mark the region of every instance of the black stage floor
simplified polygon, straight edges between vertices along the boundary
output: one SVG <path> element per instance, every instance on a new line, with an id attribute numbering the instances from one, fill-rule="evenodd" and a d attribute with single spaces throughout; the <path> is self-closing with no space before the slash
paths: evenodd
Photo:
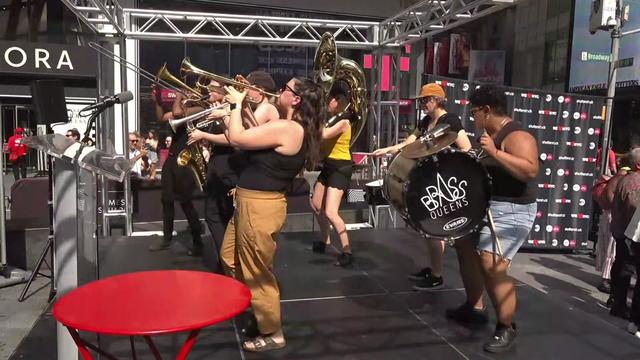
<path id="1" fill-rule="evenodd" d="M 517 321 L 520 331 L 516 346 L 508 353 L 497 356 L 483 353 L 481 345 L 492 333 L 493 320 L 487 327 L 467 328 L 446 320 L 443 311 L 462 302 L 464 297 L 453 251 L 447 250 L 445 275 L 446 287 L 434 292 L 414 292 L 405 276 L 421 266 L 424 260 L 425 242 L 410 230 L 361 230 L 350 232 L 357 264 L 351 269 L 333 267 L 334 255 L 316 255 L 308 250 L 314 233 L 285 233 L 280 241 L 275 267 L 281 285 L 283 322 L 288 345 L 285 349 L 259 354 L 241 352 L 239 338 L 231 321 L 202 331 L 189 359 L 488 359 L 516 359 L 521 360 L 560 359 L 600 360 L 609 359 L 640 359 L 640 340 L 626 333 L 622 322 L 609 317 L 604 309 L 598 311 L 584 301 L 573 301 L 577 296 L 563 296 L 571 288 L 571 284 L 559 282 L 555 285 L 557 296 L 546 294 L 524 283 L 518 283 L 519 307 Z M 160 238 L 118 238 L 101 241 L 101 276 L 152 269 L 190 269 L 205 270 L 206 254 L 203 262 L 186 257 L 185 240 L 165 253 L 148 253 L 147 246 Z M 50 359 L 55 352 L 55 323 L 50 314 L 45 312 L 11 359 Z M 128 338 L 101 337 L 101 346 L 122 358 L 130 358 Z M 158 337 L 157 342 L 165 358 L 175 357 L 185 335 Z M 143 341 L 137 341 L 138 359 L 152 359 Z"/>

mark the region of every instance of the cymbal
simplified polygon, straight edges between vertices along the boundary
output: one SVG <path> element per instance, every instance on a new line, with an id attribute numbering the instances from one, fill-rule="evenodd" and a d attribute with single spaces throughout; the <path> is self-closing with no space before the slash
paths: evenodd
<path id="1" fill-rule="evenodd" d="M 420 138 L 403 148 L 400 154 L 404 157 L 411 159 L 415 159 L 420 158 L 434 154 L 453 144 L 457 138 L 458 134 L 454 132 L 448 132 L 441 136 L 429 142 L 422 142 Z"/>

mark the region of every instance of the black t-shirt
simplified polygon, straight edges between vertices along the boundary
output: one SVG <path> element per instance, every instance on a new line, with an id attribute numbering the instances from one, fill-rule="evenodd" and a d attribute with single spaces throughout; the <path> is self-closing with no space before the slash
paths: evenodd
<path id="1" fill-rule="evenodd" d="M 435 125 L 444 124 L 450 124 L 449 132 L 450 131 L 457 133 L 463 129 L 459 116 L 455 114 L 451 113 L 446 113 L 438 118 Z M 417 126 L 412 133 L 414 135 L 418 137 L 425 135 L 428 130 L 429 123 L 431 122 L 431 118 L 427 115 L 420 120 Z"/>
<path id="2" fill-rule="evenodd" d="M 188 134 L 186 130 L 186 126 L 181 126 L 176 133 L 174 133 L 172 137 L 172 141 L 171 145 L 169 149 L 169 156 L 177 156 L 180 152 L 186 148 L 188 140 Z"/>

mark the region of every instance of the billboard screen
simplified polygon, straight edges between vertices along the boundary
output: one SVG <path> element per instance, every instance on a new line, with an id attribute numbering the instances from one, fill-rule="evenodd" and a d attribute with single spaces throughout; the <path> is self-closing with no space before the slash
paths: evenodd
<path id="1" fill-rule="evenodd" d="M 611 36 L 609 32 L 599 31 L 592 35 L 589 31 L 589 20 L 591 9 L 591 0 L 576 0 L 575 5 L 574 21 L 569 90 L 573 92 L 600 89 L 606 88 L 608 69 L 608 65 L 611 49 Z M 630 87 L 639 85 L 640 73 L 640 59 L 634 59 L 634 65 L 618 69 L 617 78 L 617 87 Z M 625 59 L 640 56 L 640 33 L 624 36 L 621 40 L 619 59 Z M 623 32 L 640 28 L 640 0 L 625 0 L 624 4 L 630 6 L 630 18 L 623 27 Z"/>

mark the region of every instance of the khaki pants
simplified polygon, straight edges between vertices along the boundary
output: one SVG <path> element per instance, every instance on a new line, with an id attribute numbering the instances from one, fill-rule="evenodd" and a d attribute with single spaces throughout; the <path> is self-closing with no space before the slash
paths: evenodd
<path id="1" fill-rule="evenodd" d="M 247 285 L 252 295 L 251 304 L 257 320 L 258 328 L 262 334 L 270 334 L 281 329 L 280 298 L 279 290 L 273 270 L 273 259 L 275 254 L 277 237 L 286 220 L 287 203 L 283 193 L 259 191 L 237 188 L 235 195 L 235 209 L 234 214 L 226 230 L 221 251 L 221 260 L 226 273 Z"/>

